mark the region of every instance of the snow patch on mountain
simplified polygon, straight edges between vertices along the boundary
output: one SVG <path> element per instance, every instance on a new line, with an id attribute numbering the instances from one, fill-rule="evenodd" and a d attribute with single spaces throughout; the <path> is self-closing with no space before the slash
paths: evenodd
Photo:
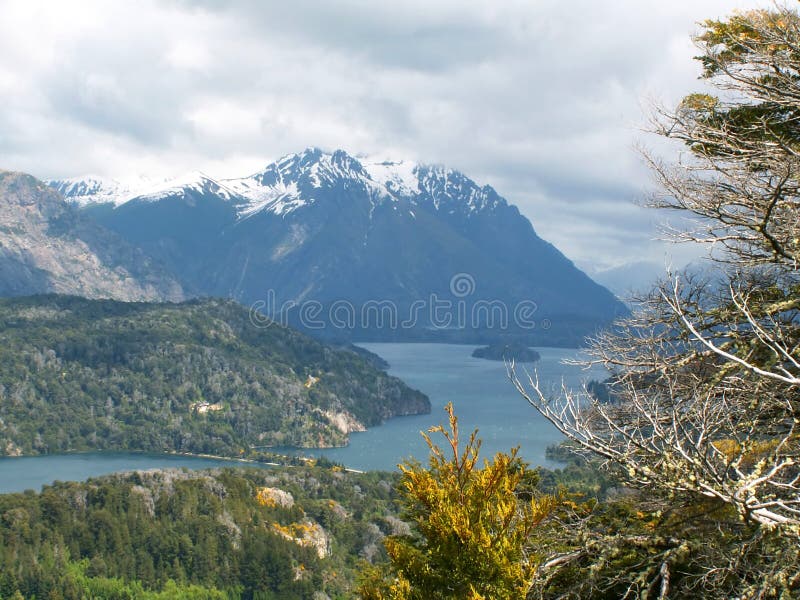
<path id="1" fill-rule="evenodd" d="M 420 194 L 417 198 L 421 201 L 426 199 L 431 202 L 436 211 L 443 211 L 451 214 L 464 213 L 470 215 L 508 205 L 491 186 L 485 185 L 481 187 L 476 182 L 459 172 L 440 165 L 421 165 L 416 169 L 419 180 Z"/>
<path id="2" fill-rule="evenodd" d="M 263 211 L 267 211 L 282 216 L 314 203 L 316 190 L 338 185 L 361 185 L 365 187 L 372 198 L 377 200 L 386 197 L 392 197 L 383 185 L 372 180 L 360 162 L 343 151 L 325 153 L 318 149 L 312 148 L 300 153 L 286 155 L 268 166 L 263 171 L 242 179 L 225 180 L 224 184 L 249 201 L 238 208 L 238 218 L 245 219 Z"/>
<path id="3" fill-rule="evenodd" d="M 285 176 L 288 170 L 285 158 L 272 164 L 263 171 L 242 179 L 236 179 L 224 180 L 224 184 L 241 196 L 245 201 L 237 208 L 237 215 L 239 219 L 246 219 L 265 210 L 283 216 L 306 205 L 308 200 L 302 198 L 299 190 L 297 181 Z"/>
<path id="4" fill-rule="evenodd" d="M 198 171 L 194 171 L 177 178 L 169 180 L 145 190 L 140 190 L 138 194 L 128 200 L 150 201 L 155 202 L 171 197 L 186 197 L 193 194 L 200 195 L 211 193 L 227 201 L 240 199 L 237 194 L 219 182 Z"/>
<path id="5" fill-rule="evenodd" d="M 416 207 L 427 206 L 437 211 L 470 215 L 506 203 L 490 186 L 481 187 L 458 171 L 441 166 L 426 165 L 407 160 L 394 160 L 373 156 L 354 157 L 341 150 L 330 153 L 310 147 L 303 152 L 285 155 L 259 172 L 244 178 L 216 180 L 200 172 L 194 172 L 175 179 L 159 180 L 142 177 L 119 180 L 93 176 L 51 181 L 47 183 L 62 193 L 67 201 L 81 206 L 110 203 L 117 207 L 132 200 L 156 202 L 175 197 L 184 198 L 196 195 L 215 195 L 232 204 L 239 219 L 247 219 L 262 212 L 270 212 L 282 217 L 316 203 L 323 190 L 334 187 L 345 189 L 362 188 L 372 203 L 371 211 L 383 201 L 396 202 L 404 200 Z"/>
<path id="6" fill-rule="evenodd" d="M 93 204 L 109 204 L 120 205 L 139 195 L 144 191 L 157 185 L 157 181 L 146 176 L 136 176 L 123 179 L 114 179 L 96 175 L 86 175 L 86 176 L 57 180 L 50 180 L 45 183 L 54 188 L 64 196 L 68 202 L 81 206 L 85 206 Z"/>
<path id="7" fill-rule="evenodd" d="M 374 181 L 382 185 L 391 193 L 404 196 L 412 196 L 420 192 L 419 181 L 417 174 L 418 166 L 415 162 L 402 160 L 394 161 L 388 159 L 378 160 L 372 157 L 363 157 L 361 163 Z"/>
<path id="8" fill-rule="evenodd" d="M 185 197 L 189 194 L 201 194 L 212 193 L 226 200 L 236 200 L 236 194 L 215 180 L 197 170 L 176 178 L 158 180 L 143 175 L 124 179 L 114 179 L 91 175 L 67 179 L 47 181 L 48 185 L 61 193 L 68 202 L 81 206 L 104 204 L 111 204 L 118 207 L 132 200 L 157 201 L 174 196 Z"/>
<path id="9" fill-rule="evenodd" d="M 233 190 L 248 201 L 241 205 L 237 212 L 239 219 L 245 219 L 263 211 L 269 211 L 282 216 L 306 205 L 306 201 L 301 198 L 296 182 L 289 182 L 279 181 L 273 185 L 262 185 L 250 178 L 227 182 Z"/>

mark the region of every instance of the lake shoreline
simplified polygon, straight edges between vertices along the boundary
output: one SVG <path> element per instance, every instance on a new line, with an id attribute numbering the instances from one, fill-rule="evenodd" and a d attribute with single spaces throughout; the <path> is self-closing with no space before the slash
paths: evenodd
<path id="1" fill-rule="evenodd" d="M 410 459 L 426 462 L 429 450 L 420 433 L 447 420 L 443 407 L 453 401 L 462 431 L 478 428 L 483 443 L 481 455 L 488 457 L 520 445 L 520 458 L 534 466 L 557 468 L 562 467 L 546 457 L 546 448 L 563 440 L 562 436 L 520 397 L 509 381 L 503 363 L 469 357 L 473 344 L 370 344 L 365 347 L 390 363 L 389 374 L 399 377 L 409 385 L 429 395 L 433 413 L 418 415 L 399 415 L 365 431 L 350 433 L 348 445 L 335 448 L 268 447 L 251 447 L 241 456 L 227 456 L 210 453 L 191 453 L 175 451 L 113 450 L 85 450 L 46 454 L 0 457 L 0 494 L 40 488 L 55 481 L 81 481 L 115 472 L 175 468 L 203 469 L 208 468 L 280 468 L 284 462 L 286 466 L 334 463 L 354 472 L 375 471 L 396 472 L 397 466 Z M 563 379 L 573 387 L 590 378 L 601 380 L 607 375 L 564 364 L 564 360 L 577 358 L 576 350 L 541 348 L 542 360 L 535 365 L 542 381 L 559 387 Z"/>
<path id="2" fill-rule="evenodd" d="M 163 452 L 116 450 L 89 450 L 48 454 L 32 454 L 17 456 L 0 456 L 0 465 L 5 462 L 12 463 L 17 459 L 21 462 L 35 461 L 39 459 L 63 460 L 76 459 L 85 459 L 87 463 L 96 461 L 100 463 L 109 460 L 145 460 L 149 464 L 131 466 L 104 472 L 90 473 L 78 478 L 68 476 L 64 478 L 56 477 L 40 483 L 37 489 L 61 481 L 83 481 L 97 477 L 102 477 L 120 473 L 174 469 L 206 470 L 224 468 L 298 468 L 315 466 L 317 458 L 287 455 L 281 455 L 287 462 L 278 462 L 248 458 L 232 457 L 202 453 L 188 453 L 169 451 Z M 6 489 L 0 484 L 0 494 L 21 493 L 30 488 Z M 184 459 L 188 461 L 205 461 L 210 464 L 193 464 L 186 462 L 180 462 L 176 464 L 166 464 L 172 459 Z M 346 472 L 362 474 L 364 471 L 342 465 L 341 469 Z M 301 464 L 292 464 L 292 460 L 301 462 Z M 164 464 L 151 464 L 158 461 Z"/>

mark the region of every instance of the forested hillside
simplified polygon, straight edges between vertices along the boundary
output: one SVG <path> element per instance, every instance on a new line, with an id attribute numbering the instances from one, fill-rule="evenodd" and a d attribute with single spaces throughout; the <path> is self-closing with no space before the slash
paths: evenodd
<path id="1" fill-rule="evenodd" d="M 289 600 L 311 598 L 324 591 L 331 598 L 352 597 L 357 561 L 382 554 L 381 539 L 388 534 L 406 532 L 407 526 L 396 518 L 393 487 L 396 476 L 389 473 L 356 474 L 321 468 L 288 468 L 269 470 L 219 470 L 201 473 L 177 470 L 138 472 L 105 477 L 84 483 L 56 483 L 39 493 L 0 495 L 0 597 L 48 598 L 52 600 L 93 598 L 114 599 L 206 599 L 227 598 Z"/>
<path id="2" fill-rule="evenodd" d="M 0 454 L 10 455 L 104 449 L 203 453 L 230 456 L 249 456 L 255 447 L 286 445 L 313 447 L 346 444 L 349 432 L 378 424 L 392 416 L 430 411 L 428 398 L 371 365 L 369 361 L 346 349 L 333 349 L 283 326 L 255 327 L 246 309 L 231 301 L 204 300 L 178 304 L 124 303 L 55 296 L 44 296 L 0 301 Z"/>

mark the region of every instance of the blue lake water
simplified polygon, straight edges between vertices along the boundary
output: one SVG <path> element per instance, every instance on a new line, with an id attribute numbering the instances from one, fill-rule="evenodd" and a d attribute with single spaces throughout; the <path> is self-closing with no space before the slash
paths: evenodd
<path id="1" fill-rule="evenodd" d="M 379 427 L 351 435 L 351 444 L 345 448 L 299 452 L 309 456 L 325 456 L 353 468 L 363 470 L 379 469 L 390 470 L 406 458 L 415 457 L 424 461 L 429 453 L 419 432 L 447 420 L 443 408 L 449 401 L 453 402 L 464 439 L 475 428 L 479 428 L 479 437 L 483 440 L 482 455 L 487 457 L 519 445 L 522 457 L 534 465 L 554 466 L 545 459 L 545 448 L 561 440 L 560 434 L 520 397 L 509 381 L 504 363 L 472 358 L 473 346 L 433 344 L 381 343 L 362 345 L 390 362 L 389 372 L 428 395 L 432 404 L 432 414 L 395 418 Z M 0 493 L 37 489 L 56 480 L 71 481 L 121 471 L 173 467 L 184 467 L 196 469 L 223 466 L 244 466 L 249 463 L 169 455 L 125 453 L 87 453 L 81 454 L 11 458 L 0 458 Z M 564 360 L 578 355 L 576 350 L 553 348 L 537 348 L 542 358 L 535 365 L 541 382 L 558 389 L 563 381 L 569 386 L 577 386 L 589 379 L 602 379 L 605 375 L 601 369 L 586 371 L 578 367 L 563 364 Z"/>
<path id="2" fill-rule="evenodd" d="M 116 472 L 165 468 L 182 468 L 199 469 L 228 466 L 254 466 L 250 463 L 165 454 L 132 453 L 118 452 L 91 452 L 74 454 L 0 458 L 0 493 L 18 492 L 30 489 L 39 490 L 41 486 L 56 481 L 80 481 L 93 477 Z"/>
<path id="3" fill-rule="evenodd" d="M 482 441 L 481 454 L 487 458 L 499 451 L 507 452 L 514 446 L 520 445 L 520 455 L 531 464 L 555 467 L 545 457 L 545 448 L 562 440 L 561 434 L 522 398 L 508 379 L 504 362 L 472 358 L 473 346 L 438 344 L 376 343 L 360 345 L 386 359 L 390 365 L 389 373 L 403 379 L 407 384 L 424 392 L 431 398 L 432 414 L 395 418 L 379 427 L 352 434 L 350 445 L 344 448 L 304 451 L 305 455 L 324 456 L 358 470 L 394 469 L 398 463 L 411 456 L 425 462 L 429 451 L 420 433 L 432 426 L 445 423 L 447 418 L 443 409 L 448 402 L 453 402 L 463 440 L 477 427 Z M 577 366 L 563 364 L 563 360 L 579 357 L 576 349 L 550 348 L 536 348 L 542 357 L 535 365 L 519 366 L 518 371 L 524 376 L 524 368 L 535 368 L 543 385 L 558 391 L 563 381 L 567 386 L 578 387 L 589 379 L 604 379 L 607 375 L 601 367 L 587 370 Z"/>

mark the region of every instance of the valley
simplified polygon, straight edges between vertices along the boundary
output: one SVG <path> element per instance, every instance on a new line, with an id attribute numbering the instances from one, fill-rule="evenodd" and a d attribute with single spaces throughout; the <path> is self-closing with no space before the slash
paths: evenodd
<path id="1" fill-rule="evenodd" d="M 0 560 L 1 600 L 800 600 L 800 9 L 789 1 L 690 2 L 337 2 L 2 0 L 0 6 Z"/>

